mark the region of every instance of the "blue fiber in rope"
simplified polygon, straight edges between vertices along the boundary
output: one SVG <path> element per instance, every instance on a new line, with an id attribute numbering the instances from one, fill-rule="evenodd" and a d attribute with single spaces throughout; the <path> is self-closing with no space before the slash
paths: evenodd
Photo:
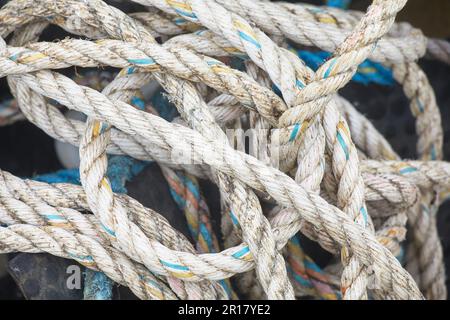
<path id="1" fill-rule="evenodd" d="M 351 0 L 327 0 L 326 2 L 328 6 L 333 7 L 335 7 L 339 8 L 346 9 L 348 8 L 351 2 Z"/>
<path id="2" fill-rule="evenodd" d="M 358 66 L 358 72 L 353 76 L 352 80 L 366 85 L 370 83 L 375 83 L 381 85 L 393 85 L 394 83 L 393 75 L 391 70 L 378 63 L 367 60 Z M 313 52 L 302 50 L 296 50 L 297 55 L 310 67 L 314 70 L 317 70 L 331 55 L 330 53 L 321 51 L 317 52 Z"/>
<path id="3" fill-rule="evenodd" d="M 130 180 L 144 169 L 148 162 L 140 161 L 127 156 L 109 156 L 107 175 L 110 180 L 112 189 L 114 192 L 121 193 L 126 193 L 127 191 L 125 187 L 126 182 Z M 112 295 L 113 281 L 110 280 L 104 273 L 87 269 L 85 270 L 84 292 L 84 300 L 112 300 Z M 50 183 L 70 183 L 80 185 L 79 169 L 68 169 L 60 170 L 54 173 L 46 174 L 34 177 L 33 179 L 38 181 Z"/>

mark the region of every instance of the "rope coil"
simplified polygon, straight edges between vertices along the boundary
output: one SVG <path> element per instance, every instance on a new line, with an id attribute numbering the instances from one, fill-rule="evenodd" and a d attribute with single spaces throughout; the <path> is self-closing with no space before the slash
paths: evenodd
<path id="1" fill-rule="evenodd" d="M 130 288 L 141 299 L 234 299 L 241 295 L 251 298 L 292 299 L 308 296 L 326 299 L 446 299 L 446 290 L 442 248 L 437 233 L 435 214 L 442 199 L 438 195 L 450 189 L 450 165 L 442 160 L 443 135 L 440 114 L 431 84 L 416 62 L 428 49 L 428 55 L 448 63 L 448 42 L 426 39 L 419 30 L 393 21 L 407 0 L 374 0 L 365 14 L 325 7 L 249 0 L 132 0 L 150 9 L 146 12 L 127 14 L 100 0 L 75 1 L 11 0 L 0 11 L 0 76 L 6 77 L 14 100 L 0 110 L 0 124 L 5 125 L 25 118 L 54 138 L 80 147 L 79 181 L 82 185 L 56 183 L 73 178 L 40 177 L 51 184 L 21 179 L 0 170 L 0 252 L 45 252 L 77 261 Z M 353 105 L 336 93 L 357 74 L 362 77 L 361 63 L 386 73 L 376 81 L 401 84 L 416 120 L 418 161 L 402 161 L 387 141 Z M 121 173 L 114 173 L 115 162 L 106 154 L 125 155 L 141 160 L 158 162 L 176 203 L 185 215 L 194 245 L 157 213 L 125 195 L 124 182 L 145 166 L 127 157 L 140 168 L 135 170 L 120 163 Z M 119 69 L 110 83 L 98 86 L 73 80 L 54 70 L 72 67 L 106 67 Z M 220 190 L 222 235 L 221 240 L 211 227 L 209 211 L 196 178 L 207 178 L 214 182 Z M 179 117 L 164 120 L 143 95 L 143 86 L 158 82 L 178 111 Z M 321 247 L 338 257 L 324 269 L 303 251 L 298 232 L 319 243 Z M 234 149 L 236 143 L 227 136 L 228 131 L 245 128 L 254 133 L 254 153 Z M 50 23 L 84 39 L 67 38 L 56 42 L 38 42 L 41 34 Z M 319 63 L 293 47 L 310 46 L 333 53 Z M 66 117 L 60 106 L 88 115 L 86 123 Z M 408 260 L 405 267 L 398 261 L 406 247 Z M 243 69 L 237 70 L 231 61 L 244 60 Z M 100 285 L 109 290 L 112 284 L 100 279 Z M 85 289 L 85 297 L 96 295 Z M 405 241 L 407 229 L 412 236 Z"/>

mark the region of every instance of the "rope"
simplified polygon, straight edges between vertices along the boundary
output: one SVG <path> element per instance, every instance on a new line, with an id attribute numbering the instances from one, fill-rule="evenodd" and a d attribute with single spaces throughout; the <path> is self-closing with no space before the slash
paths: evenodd
<path id="1" fill-rule="evenodd" d="M 393 85 L 394 81 L 391 70 L 378 63 L 373 62 L 366 60 L 358 66 L 358 71 L 351 80 L 361 83 L 365 85 L 372 83 L 388 86 Z M 317 70 L 322 63 L 332 55 L 325 52 L 314 52 L 314 53 L 304 50 L 294 50 L 303 61 L 314 70 Z"/>
<path id="2" fill-rule="evenodd" d="M 394 81 L 392 76 L 392 72 L 381 64 L 366 60 L 358 66 L 358 72 L 354 76 L 352 80 L 366 85 L 370 83 L 374 83 L 382 85 L 392 85 Z M 312 52 L 304 50 L 296 50 L 292 48 L 299 56 L 304 61 L 313 69 L 317 70 L 323 62 L 331 56 L 331 54 L 326 52 Z M 351 0 L 327 0 L 326 2 L 327 6 L 345 9 L 349 7 Z"/>
<path id="3" fill-rule="evenodd" d="M 0 75 L 7 78 L 14 101 L 22 112 L 7 111 L 3 124 L 22 118 L 32 122 L 54 138 L 80 147 L 79 171 L 63 171 L 37 178 L 50 184 L 23 180 L 2 171 L 0 185 L 0 239 L 2 252 L 43 252 L 74 259 L 99 273 L 87 272 L 85 298 L 111 298 L 111 281 L 129 286 L 138 297 L 146 299 L 227 299 L 239 297 L 286 299 L 308 296 L 324 299 L 417 299 L 446 297 L 442 249 L 437 235 L 435 214 L 441 199 L 435 196 L 450 189 L 448 164 L 441 161 L 443 140 L 441 120 L 433 89 L 416 62 L 427 50 L 427 38 L 409 25 L 393 23 L 396 15 L 407 2 L 375 0 L 365 13 L 304 5 L 244 0 L 135 0 L 151 11 L 128 14 L 99 0 L 78 1 L 12 0 L 0 9 L 0 35 L 10 42 L 0 41 Z M 402 161 L 377 129 L 347 101 L 335 93 L 352 79 L 389 85 L 394 79 L 402 85 L 416 120 L 418 161 Z M 186 218 L 194 245 L 171 226 L 162 216 L 124 195 L 126 181 L 143 169 L 142 159 L 159 163 L 174 199 Z M 210 214 L 197 179 L 208 178 L 219 187 L 223 239 L 216 235 L 210 223 Z M 70 67 L 97 68 L 106 66 L 121 69 L 116 75 L 84 82 L 53 71 Z M 322 248 L 339 257 L 322 269 L 302 248 L 298 232 L 318 242 Z M 50 23 L 82 37 L 52 42 L 39 42 L 39 36 Z M 229 139 L 228 132 L 250 128 L 257 133 L 253 141 L 239 149 L 237 137 Z M 61 106 L 88 115 L 87 123 L 66 117 Z M 431 54 L 445 61 L 445 44 L 438 48 L 428 45 Z M 408 243 L 406 271 L 396 257 L 402 256 L 404 243 Z M 167 95 L 172 107 L 158 107 L 158 100 Z M 314 56 L 302 46 L 318 47 Z M 411 240 L 405 237 L 407 223 L 412 233 Z M 289 43 L 301 50 L 288 50 Z M 237 287 L 228 279 L 236 276 Z"/>
<path id="4" fill-rule="evenodd" d="M 108 175 L 112 182 L 112 187 L 115 192 L 126 193 L 125 182 L 129 180 L 143 169 L 144 164 L 131 158 L 122 156 L 113 156 L 110 160 L 110 165 L 108 169 Z M 84 288 L 84 300 L 111 300 L 113 283 L 102 273 L 86 269 L 85 273 Z M 80 184 L 79 169 L 70 169 L 66 170 L 61 170 L 51 174 L 41 175 L 33 178 L 36 180 L 49 183 L 65 183 Z"/>

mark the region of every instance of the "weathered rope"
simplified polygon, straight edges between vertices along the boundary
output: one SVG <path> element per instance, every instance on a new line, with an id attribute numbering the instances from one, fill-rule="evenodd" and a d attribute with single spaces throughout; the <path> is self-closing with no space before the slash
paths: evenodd
<path id="1" fill-rule="evenodd" d="M 358 65 L 358 73 L 354 76 L 352 80 L 366 84 L 373 82 L 374 83 L 385 85 L 389 85 L 393 84 L 393 80 L 391 71 L 380 64 L 368 60 Z M 297 53 L 309 66 L 315 70 L 317 70 L 322 63 L 331 55 L 325 52 L 313 52 L 305 50 L 298 50 Z M 331 7 L 335 7 L 345 9 L 349 7 L 351 3 L 351 0 L 327 0 L 326 4 Z"/>
<path id="2" fill-rule="evenodd" d="M 372 83 L 383 85 L 392 85 L 394 81 L 391 71 L 382 65 L 378 63 L 373 62 L 366 60 L 358 66 L 358 72 L 353 76 L 352 80 L 366 85 Z M 328 58 L 331 57 L 329 53 L 321 51 L 319 52 L 312 52 L 304 50 L 294 50 L 304 62 L 313 69 L 317 70 L 322 63 Z"/>
<path id="3" fill-rule="evenodd" d="M 442 158 L 442 125 L 432 88 L 415 61 L 426 52 L 426 37 L 408 25 L 394 25 L 394 19 L 407 0 L 373 1 L 366 14 L 263 1 L 134 0 L 151 8 L 148 13 L 127 14 L 99 0 L 78 1 L 12 0 L 0 9 L 0 40 L 14 32 L 8 45 L 0 41 L 0 75 L 6 77 L 21 114 L 6 112 L 5 124 L 23 116 L 53 137 L 80 147 L 80 187 L 69 184 L 50 185 L 20 179 L 2 171 L 0 185 L 0 236 L 2 251 L 46 252 L 76 260 L 127 286 L 140 298 L 165 299 L 224 299 L 236 297 L 228 278 L 242 273 L 240 291 L 253 298 L 290 299 L 307 295 L 327 299 L 365 299 L 369 297 L 393 299 L 446 298 L 442 252 L 436 230 L 435 213 L 440 199 L 434 196 L 450 188 L 450 170 Z M 352 105 L 336 94 L 358 71 L 358 66 L 369 58 L 392 69 L 393 78 L 402 85 L 416 119 L 419 161 L 401 161 L 382 135 Z M 157 214 L 118 192 L 123 192 L 123 173 L 116 175 L 106 153 L 129 155 L 137 159 L 158 161 L 175 200 L 184 213 L 196 247 Z M 218 186 L 221 195 L 224 247 L 210 225 L 208 210 L 195 177 L 208 178 Z M 72 67 L 96 67 L 107 66 L 122 69 L 106 87 L 77 82 L 51 70 Z M 161 118 L 143 99 L 145 85 L 159 83 L 181 115 L 170 122 Z M 322 269 L 304 251 L 296 233 L 301 232 L 335 255 L 341 253 L 341 263 Z M 288 40 L 300 45 L 314 46 L 332 53 L 315 71 L 287 47 Z M 258 133 L 252 145 L 258 150 L 254 156 L 235 149 L 224 129 L 251 128 Z M 38 42 L 39 36 L 50 23 L 88 39 L 67 39 L 56 42 Z M 413 236 L 407 253 L 421 270 L 410 275 L 395 257 L 402 254 L 407 221 Z M 65 117 L 60 106 L 86 113 L 87 123 Z M 428 45 L 430 53 L 444 61 L 448 50 Z M 244 60 L 245 73 L 230 66 L 232 59 Z M 428 219 L 423 212 L 433 212 Z M 432 258 L 429 247 L 437 254 Z"/>
<path id="4" fill-rule="evenodd" d="M 373 237 L 356 225 L 338 209 L 332 206 L 316 195 L 306 192 L 292 180 L 277 170 L 262 164 L 252 157 L 236 151 L 217 142 L 208 140 L 193 131 L 178 125 L 169 124 L 149 114 L 143 113 L 126 104 L 119 102 L 111 102 L 94 91 L 88 88 L 77 87 L 73 82 L 63 76 L 42 71 L 34 76 L 30 74 L 21 76 L 20 83 L 25 84 L 40 93 L 47 95 L 63 104 L 85 112 L 89 114 L 93 114 L 94 107 L 96 116 L 109 121 L 126 132 L 133 133 L 141 132 L 147 139 L 153 143 L 170 149 L 174 147 L 188 154 L 194 148 L 196 154 L 206 163 L 217 169 L 226 173 L 236 172 L 239 179 L 256 189 L 267 192 L 282 205 L 292 206 L 309 222 L 317 226 L 323 224 L 338 243 L 345 244 L 347 235 L 352 241 L 364 236 L 368 241 L 364 247 L 355 247 L 355 251 L 363 261 L 376 265 L 381 264 L 388 268 L 395 268 L 397 277 L 390 279 L 383 278 L 383 271 L 380 275 L 384 283 L 399 282 L 413 290 L 411 291 L 399 291 L 400 295 L 416 292 L 413 283 L 409 281 L 409 277 L 400 270 L 397 261 L 383 248 L 377 242 Z M 91 98 L 78 105 L 70 101 L 54 87 L 48 88 L 44 91 L 41 86 L 46 82 L 46 78 L 55 80 L 59 88 L 69 85 L 77 96 L 84 97 L 90 96 Z M 117 118 L 105 117 L 103 110 L 104 106 L 109 110 L 120 110 L 113 106 L 119 104 L 121 109 L 129 113 L 128 121 L 121 120 Z M 95 107 L 87 101 L 95 98 L 103 103 L 101 108 Z M 372 251 L 378 257 L 385 257 L 385 259 L 372 260 L 368 255 Z M 191 265 L 190 270 L 197 270 L 201 273 L 200 265 Z M 338 231 L 335 227 L 336 223 L 342 225 L 342 231 Z M 390 285 L 396 291 L 404 286 Z M 165 132 L 164 140 L 160 139 L 161 132 Z M 280 183 L 284 186 L 281 192 L 278 186 Z M 350 232 L 346 232 L 347 227 L 353 230 Z M 402 273 L 406 278 L 398 276 Z M 213 275 L 208 271 L 207 276 Z M 152 131 L 153 126 L 157 131 Z M 127 122 L 131 120 L 133 124 Z"/>
<path id="5" fill-rule="evenodd" d="M 111 185 L 114 192 L 126 193 L 125 183 L 140 172 L 144 168 L 144 164 L 131 158 L 120 156 L 114 156 L 110 161 L 110 165 L 108 168 L 108 175 L 111 180 Z M 84 300 L 108 300 L 112 299 L 112 282 L 103 273 L 92 271 L 89 269 L 86 270 L 84 285 Z M 67 183 L 80 184 L 79 169 L 70 169 L 68 170 L 62 170 L 55 173 L 34 177 L 35 180 L 50 183 Z"/>

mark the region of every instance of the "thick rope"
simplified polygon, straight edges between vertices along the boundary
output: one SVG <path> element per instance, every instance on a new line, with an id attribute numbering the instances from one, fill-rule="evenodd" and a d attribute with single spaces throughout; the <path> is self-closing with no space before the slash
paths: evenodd
<path id="1" fill-rule="evenodd" d="M 435 214 L 440 201 L 436 196 L 450 189 L 449 168 L 442 159 L 442 125 L 434 93 L 426 77 L 415 61 L 426 52 L 426 41 L 422 34 L 408 25 L 394 25 L 395 17 L 407 0 L 386 1 L 374 0 L 366 14 L 329 8 L 260 1 L 134 0 L 149 7 L 149 13 L 126 14 L 100 0 L 77 1 L 13 0 L 0 9 L 0 35 L 4 38 L 14 32 L 8 45 L 0 40 L 0 75 L 7 78 L 14 99 L 4 113 L 4 124 L 25 117 L 56 139 L 80 146 L 80 187 L 67 184 L 48 185 L 20 179 L 3 172 L 0 186 L 1 251 L 45 252 L 74 259 L 127 286 L 140 298 L 175 299 L 224 299 L 236 297 L 228 278 L 241 273 L 239 291 L 252 298 L 290 299 L 307 295 L 327 299 L 364 299 L 368 298 L 403 299 L 446 298 L 442 251 L 437 235 Z M 392 69 L 393 78 L 402 85 L 416 120 L 419 161 L 401 161 L 384 137 L 353 106 L 335 93 L 354 77 L 367 58 Z M 185 214 L 195 247 L 161 216 L 113 190 L 107 153 L 128 155 L 141 160 L 158 161 L 178 204 Z M 221 195 L 224 250 L 209 223 L 209 214 L 195 177 L 208 178 L 218 186 Z M 51 70 L 72 67 L 101 67 L 106 66 L 122 69 L 105 88 L 75 81 Z M 160 84 L 181 116 L 170 123 L 160 117 L 143 99 L 147 85 Z M 333 254 L 341 254 L 341 261 L 322 270 L 303 250 L 297 234 L 299 230 Z M 301 59 L 306 57 L 288 50 L 287 40 L 333 53 L 313 70 Z M 255 155 L 244 147 L 235 151 L 235 140 L 229 140 L 227 129 L 255 129 L 258 137 L 249 144 L 257 150 Z M 84 39 L 69 38 L 56 42 L 37 42 L 48 24 L 55 24 Z M 417 265 L 412 277 L 395 258 L 403 254 L 407 221 L 413 234 L 408 247 L 408 266 Z M 87 114 L 87 123 L 64 116 L 60 105 Z M 445 44 L 427 46 L 430 54 L 445 62 Z M 244 60 L 241 71 L 235 68 L 237 60 Z M 94 215 L 82 215 L 80 210 L 90 211 Z M 14 110 L 16 104 L 23 114 Z"/>

